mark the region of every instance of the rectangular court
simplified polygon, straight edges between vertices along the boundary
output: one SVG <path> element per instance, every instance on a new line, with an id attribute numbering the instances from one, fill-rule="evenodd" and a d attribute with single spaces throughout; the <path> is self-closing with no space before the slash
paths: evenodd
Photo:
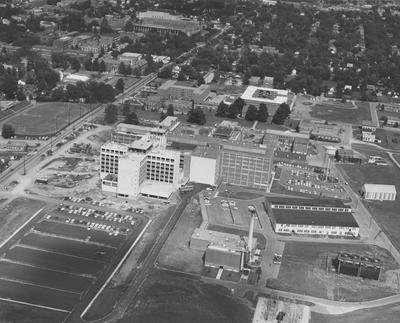
<path id="1" fill-rule="evenodd" d="M 90 229 L 80 221 L 69 223 L 55 211 L 48 213 L 40 212 L 28 222 L 7 241 L 0 247 L 0 300 L 23 304 L 50 310 L 65 314 L 64 320 L 79 302 L 89 303 L 91 299 L 85 299 L 88 294 L 92 295 L 98 291 L 127 252 L 144 227 L 145 219 L 137 215 L 128 233 L 117 232 L 115 235 L 103 230 Z M 74 220 L 74 215 L 68 214 L 69 221 Z M 75 220 L 80 218 L 78 213 Z"/>

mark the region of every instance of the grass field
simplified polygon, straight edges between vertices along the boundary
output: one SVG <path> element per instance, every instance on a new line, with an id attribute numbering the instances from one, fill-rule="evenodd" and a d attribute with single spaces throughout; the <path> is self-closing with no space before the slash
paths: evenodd
<path id="1" fill-rule="evenodd" d="M 395 323 L 399 321 L 400 313 L 400 306 L 397 304 L 393 305 L 375 308 L 358 310 L 353 312 L 341 315 L 326 315 L 312 312 L 311 319 L 310 323 L 368 323 Z"/>
<path id="2" fill-rule="evenodd" d="M 178 222 L 174 230 L 166 242 L 158 258 L 158 261 L 161 267 L 173 269 L 190 273 L 200 274 L 203 266 L 202 256 L 204 255 L 202 251 L 193 249 L 189 247 L 189 244 L 193 231 L 201 225 L 202 219 L 199 207 L 190 203 L 187 207 Z"/>
<path id="3" fill-rule="evenodd" d="M 41 201 L 24 198 L 16 198 L 6 205 L 0 208 L 0 241 L 3 241 L 7 238 L 19 227 L 33 215 L 33 214 L 46 204 Z"/>
<path id="4" fill-rule="evenodd" d="M 356 108 L 351 107 L 351 103 L 342 103 L 339 101 L 335 102 L 334 101 L 330 102 L 318 103 L 315 106 L 311 107 L 310 115 L 315 118 L 326 120 L 329 122 L 340 122 L 356 124 L 361 124 L 363 120 L 371 120 L 369 105 L 367 102 L 356 102 Z"/>
<path id="5" fill-rule="evenodd" d="M 376 137 L 381 140 L 381 143 L 377 144 L 380 146 L 391 149 L 400 149 L 400 132 L 396 131 L 389 130 L 381 128 L 376 129 Z"/>
<path id="6" fill-rule="evenodd" d="M 360 254 L 372 256 L 379 258 L 383 262 L 385 270 L 398 268 L 398 266 L 388 251 L 379 247 L 361 244 L 343 244 L 295 242 L 286 242 L 279 274 L 277 279 L 268 280 L 267 287 L 303 294 L 336 300 L 358 301 L 363 300 L 373 299 L 394 294 L 394 291 L 387 287 L 380 286 L 377 282 L 370 280 L 366 280 L 344 275 L 338 275 L 330 270 L 331 259 L 337 256 L 338 252 L 344 252 Z"/>
<path id="7" fill-rule="evenodd" d="M 155 271 L 149 278 L 142 289 L 136 300 L 131 303 L 130 307 L 124 317 L 119 323 L 146 323 L 150 322 L 165 323 L 202 323 L 207 322 L 230 323 L 242 323 L 251 321 L 252 313 L 250 309 L 243 303 L 229 295 L 229 291 L 225 288 L 212 285 L 207 285 L 192 277 L 186 275 L 162 271 Z"/>
<path id="8" fill-rule="evenodd" d="M 4 302 L 0 302 L 0 322 L 9 323 L 48 323 L 61 322 L 66 318 L 66 313 L 57 312 L 48 310 L 40 309 L 22 305 Z"/>
<path id="9" fill-rule="evenodd" d="M 368 164 L 360 165 L 349 165 L 344 164 L 339 166 L 346 172 L 348 182 L 349 184 L 355 192 L 359 192 L 364 183 L 387 184 L 392 184 L 396 186 L 396 190 L 400 192 L 400 170 L 390 162 L 388 166 L 380 166 Z M 398 250 L 400 247 L 400 220 L 399 216 L 400 200 L 398 197 L 395 201 L 379 202 L 381 201 L 362 201 L 380 227 L 388 236 Z M 388 156 L 377 151 L 373 150 L 369 151 L 371 155 L 383 155 L 388 161 Z M 368 151 L 363 151 L 363 153 L 367 153 Z"/>
<path id="10" fill-rule="evenodd" d="M 31 136 L 46 135 L 54 133 L 67 125 L 69 121 L 72 122 L 90 110 L 90 105 L 86 104 L 80 104 L 60 102 L 52 102 L 48 103 L 38 103 L 32 108 L 28 109 L 22 113 L 6 122 L 14 126 L 17 135 L 26 136 L 33 135 Z"/>

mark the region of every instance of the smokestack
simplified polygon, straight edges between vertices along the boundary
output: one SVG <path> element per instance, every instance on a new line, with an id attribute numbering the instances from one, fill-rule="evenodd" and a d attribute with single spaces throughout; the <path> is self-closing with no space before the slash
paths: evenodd
<path id="1" fill-rule="evenodd" d="M 248 242 L 248 250 L 251 256 L 253 245 L 253 240 L 254 222 L 254 211 L 252 211 L 250 212 L 251 216 L 251 219 L 249 231 Z"/>

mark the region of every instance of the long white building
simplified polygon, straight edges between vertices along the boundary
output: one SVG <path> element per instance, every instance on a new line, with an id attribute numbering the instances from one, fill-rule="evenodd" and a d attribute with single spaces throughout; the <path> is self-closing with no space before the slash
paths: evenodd
<path id="1" fill-rule="evenodd" d="M 339 201 L 335 200 L 317 199 L 281 198 L 272 198 L 267 200 L 268 214 L 275 232 L 285 234 L 325 235 L 334 236 L 340 236 L 357 237 L 359 234 L 359 227 L 352 214 L 352 208 Z"/>
<path id="2" fill-rule="evenodd" d="M 362 193 L 363 197 L 367 200 L 379 200 L 392 201 L 396 199 L 396 193 L 397 195 L 396 189 L 394 185 L 372 184 L 364 184 L 362 188 Z"/>

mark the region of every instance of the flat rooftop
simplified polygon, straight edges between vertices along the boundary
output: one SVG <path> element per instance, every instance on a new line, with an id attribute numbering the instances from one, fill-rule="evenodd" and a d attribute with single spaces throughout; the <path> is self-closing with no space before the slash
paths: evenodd
<path id="1" fill-rule="evenodd" d="M 195 156 L 199 157 L 216 159 L 219 155 L 220 153 L 220 149 L 213 148 L 211 147 L 199 146 L 193 151 L 192 155 Z"/>
<path id="2" fill-rule="evenodd" d="M 196 228 L 192 235 L 191 239 L 197 239 L 202 240 L 209 241 L 210 245 L 209 246 L 222 248 L 230 250 L 239 251 L 244 251 L 246 247 L 248 238 L 237 235 L 226 233 Z M 257 239 L 253 238 L 254 246 L 256 245 L 256 240 Z"/>
<path id="3" fill-rule="evenodd" d="M 270 215 L 276 219 L 276 223 L 283 224 L 309 225 L 316 226 L 324 226 L 355 227 L 359 227 L 351 212 L 333 212 L 319 211 L 301 210 L 279 209 L 273 209 Z"/>
<path id="4" fill-rule="evenodd" d="M 145 180 L 141 185 L 141 194 L 143 194 L 156 197 L 160 197 L 166 199 L 168 199 L 175 190 L 175 188 L 172 184 Z"/>
<path id="5" fill-rule="evenodd" d="M 320 199 L 316 198 L 305 199 L 301 198 L 297 198 L 275 197 L 271 197 L 273 198 L 268 197 L 267 199 L 266 197 L 267 202 L 271 204 L 272 205 L 286 205 L 309 206 L 318 206 L 333 207 L 348 208 L 352 208 L 349 206 L 344 204 L 344 202 L 336 199 L 328 199 L 324 198 Z"/>
<path id="6" fill-rule="evenodd" d="M 282 90 L 263 87 L 253 86 L 248 86 L 244 93 L 242 94 L 241 98 L 246 101 L 247 100 L 253 100 L 266 103 L 282 104 L 287 102 L 289 92 L 286 90 Z"/>
<path id="7" fill-rule="evenodd" d="M 367 191 L 371 191 L 381 193 L 396 193 L 396 190 L 395 185 L 376 184 L 370 184 L 366 183 L 365 185 L 364 183 L 364 189 Z"/>

